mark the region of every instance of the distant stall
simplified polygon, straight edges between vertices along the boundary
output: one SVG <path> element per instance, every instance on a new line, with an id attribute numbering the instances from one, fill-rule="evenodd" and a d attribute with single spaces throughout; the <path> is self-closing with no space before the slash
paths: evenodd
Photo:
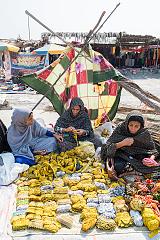
<path id="1" fill-rule="evenodd" d="M 19 51 L 19 47 L 17 47 L 13 45 L 2 42 L 0 42 L 0 76 L 1 78 L 5 78 L 6 81 L 11 79 L 11 63 L 10 52 L 17 52 Z"/>

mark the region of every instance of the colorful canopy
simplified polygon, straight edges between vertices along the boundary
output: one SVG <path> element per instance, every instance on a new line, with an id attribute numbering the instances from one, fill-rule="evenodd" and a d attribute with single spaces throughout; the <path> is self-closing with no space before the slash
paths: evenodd
<path id="1" fill-rule="evenodd" d="M 0 42 L 0 51 L 4 51 L 7 50 L 13 52 L 18 52 L 19 51 L 19 47 L 17 47 L 13 45 L 2 42 Z"/>
<path id="2" fill-rule="evenodd" d="M 112 120 L 116 113 L 120 98 L 121 89 L 116 81 L 122 79 L 123 77 L 119 72 L 115 70 L 111 64 L 99 53 L 94 51 L 90 48 L 76 59 L 69 68 L 70 63 L 78 53 L 75 50 L 70 48 L 65 49 L 63 56 L 62 54 L 59 59 L 54 62 L 46 68 L 34 74 L 27 75 L 21 78 L 25 83 L 40 93 L 43 94 L 47 93 L 46 97 L 50 100 L 54 107 L 57 112 L 61 115 L 65 109 L 67 109 L 69 105 L 72 98 L 77 96 L 81 98 L 89 111 L 90 118 L 93 122 L 93 126 L 97 126 L 101 123 L 108 118 Z M 67 70 L 63 76 L 57 81 L 58 77 L 63 73 L 66 68 Z M 78 48 L 76 49 L 79 51 L 82 49 Z M 90 61 L 87 59 L 90 58 Z"/>
<path id="3" fill-rule="evenodd" d="M 45 45 L 42 47 L 38 49 L 34 50 L 34 52 L 40 55 L 46 55 L 47 53 L 54 54 L 62 54 L 65 48 L 65 47 L 52 43 L 52 44 Z"/>

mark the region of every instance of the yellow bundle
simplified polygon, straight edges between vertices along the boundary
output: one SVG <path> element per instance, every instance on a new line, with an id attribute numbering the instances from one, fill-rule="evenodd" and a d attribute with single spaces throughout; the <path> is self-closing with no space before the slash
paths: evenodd
<path id="1" fill-rule="evenodd" d="M 86 192 L 91 192 L 96 190 L 97 188 L 95 185 L 91 184 L 84 184 L 82 190 Z"/>
<path id="2" fill-rule="evenodd" d="M 117 213 L 120 212 L 127 212 L 129 210 L 127 205 L 125 204 L 125 200 L 123 199 L 121 200 L 117 200 L 114 204 L 114 208 Z"/>
<path id="3" fill-rule="evenodd" d="M 102 171 L 101 167 L 96 167 L 98 168 L 94 168 L 92 171 L 92 174 L 102 176 L 103 171 Z"/>
<path id="4" fill-rule="evenodd" d="M 34 195 L 38 196 L 42 193 L 41 192 L 39 187 L 32 187 L 34 188 L 29 188 L 29 190 L 28 194 L 30 195 Z"/>
<path id="5" fill-rule="evenodd" d="M 77 203 L 79 201 L 83 201 L 84 200 L 83 196 L 82 196 L 78 194 L 79 195 L 71 195 L 71 200 L 72 204 Z"/>
<path id="6" fill-rule="evenodd" d="M 98 179 L 100 178 L 96 178 L 95 181 L 96 182 L 98 182 L 106 184 L 106 180 L 104 178 Z"/>
<path id="7" fill-rule="evenodd" d="M 88 230 L 93 228 L 96 224 L 98 213 L 97 214 L 97 209 L 95 208 L 91 208 L 85 207 L 87 208 L 84 208 L 82 212 L 80 217 L 82 221 L 82 231 L 86 231 L 84 232 L 88 231 Z"/>
<path id="8" fill-rule="evenodd" d="M 42 194 L 41 197 L 42 201 L 45 202 L 50 200 L 54 200 L 54 195 L 49 193 L 47 194 Z"/>
<path id="9" fill-rule="evenodd" d="M 64 193 L 65 194 L 62 193 L 60 194 L 56 193 L 58 194 L 53 194 L 53 200 L 56 201 L 60 200 L 61 199 L 69 199 L 69 195 Z"/>
<path id="10" fill-rule="evenodd" d="M 122 196 L 115 196 L 117 197 L 112 197 L 112 202 L 115 203 L 120 200 L 124 200 L 124 197 Z"/>
<path id="11" fill-rule="evenodd" d="M 97 209 L 92 207 L 87 207 L 85 208 L 84 208 L 82 212 L 80 217 L 81 219 L 82 220 L 86 218 L 91 218 L 89 217 L 97 218 L 98 216 Z"/>
<path id="12" fill-rule="evenodd" d="M 132 225 L 132 219 L 128 212 L 118 212 L 116 215 L 115 222 L 117 223 L 118 227 L 128 227 Z"/>
<path id="13" fill-rule="evenodd" d="M 41 196 L 31 195 L 29 197 L 30 201 L 32 201 L 41 202 L 42 198 Z"/>
<path id="14" fill-rule="evenodd" d="M 144 223 L 145 226 L 151 231 L 157 230 L 159 228 L 160 224 L 160 220 L 156 214 L 154 214 L 154 211 L 150 208 L 144 208 L 143 213 L 142 211 L 142 216 Z"/>
<path id="15" fill-rule="evenodd" d="M 59 199 L 57 202 L 58 206 L 59 205 L 71 204 L 71 200 L 69 198 L 67 199 Z"/>
<path id="16" fill-rule="evenodd" d="M 131 209 L 139 211 L 142 211 L 145 205 L 143 201 L 141 199 L 137 198 L 133 198 L 130 203 L 130 205 Z"/>
<path id="17" fill-rule="evenodd" d="M 37 207 L 28 207 L 28 210 L 27 208 L 26 213 L 30 213 L 39 215 L 43 215 L 43 208 Z"/>
<path id="18" fill-rule="evenodd" d="M 97 228 L 104 230 L 114 230 L 116 228 L 116 224 L 114 220 L 112 219 L 108 219 L 105 217 L 104 216 L 100 216 L 99 218 L 98 216 L 98 219 L 96 223 Z"/>
<path id="19" fill-rule="evenodd" d="M 43 207 L 43 202 L 38 202 L 32 201 L 29 203 L 29 207 Z"/>
<path id="20" fill-rule="evenodd" d="M 72 204 L 72 210 L 75 212 L 81 212 L 86 206 L 86 202 L 84 199 L 83 201 L 79 201 L 76 203 Z"/>
<path id="21" fill-rule="evenodd" d="M 51 206 L 53 205 L 49 206 L 44 206 L 43 211 L 44 209 L 43 216 L 55 216 L 56 215 L 55 212 L 56 211 L 58 206 L 57 205 L 53 206 L 55 205 Z"/>
<path id="22" fill-rule="evenodd" d="M 26 219 L 31 220 L 33 220 L 35 218 L 35 214 L 33 213 L 29 213 L 28 215 L 27 213 Z"/>
<path id="23" fill-rule="evenodd" d="M 43 226 L 43 220 L 34 219 L 34 220 L 29 221 L 28 227 L 31 228 L 33 228 L 43 230 L 44 229 Z"/>
<path id="24" fill-rule="evenodd" d="M 53 222 L 51 223 L 53 224 L 44 224 L 44 230 L 46 230 L 53 233 L 59 232 L 57 231 L 61 228 L 61 224 L 57 221 Z"/>
<path id="25" fill-rule="evenodd" d="M 92 182 L 92 174 L 88 173 L 83 173 L 81 176 L 81 181 L 86 180 L 90 180 L 88 181 Z"/>
<path id="26" fill-rule="evenodd" d="M 109 194 L 109 191 L 108 190 L 98 189 L 97 192 L 99 194 Z"/>
<path id="27" fill-rule="evenodd" d="M 63 187 L 64 186 L 64 182 L 63 179 L 57 178 L 58 179 L 54 179 L 53 182 L 53 186 L 56 187 Z"/>
<path id="28" fill-rule="evenodd" d="M 97 218 L 92 217 L 94 218 L 89 217 L 91 218 L 85 219 L 83 220 L 82 225 L 82 229 L 81 227 L 82 231 L 84 231 L 85 232 L 89 230 L 90 229 L 94 228 L 96 224 Z"/>
<path id="29" fill-rule="evenodd" d="M 71 190 L 75 191 L 78 190 L 88 191 L 91 192 L 96 190 L 97 189 L 95 185 L 92 184 L 92 181 L 88 180 L 82 180 L 84 181 L 80 181 L 77 185 L 71 187 Z"/>
<path id="30" fill-rule="evenodd" d="M 65 183 L 70 187 L 75 186 L 81 181 L 77 179 L 71 179 L 67 178 L 69 179 L 65 179 Z"/>
<path id="31" fill-rule="evenodd" d="M 56 211 L 58 206 L 56 203 L 48 206 L 44 206 L 43 208 L 44 212 L 47 211 L 51 211 L 49 210 L 54 211 Z"/>
<path id="32" fill-rule="evenodd" d="M 58 187 L 54 188 L 53 193 L 54 194 L 68 194 L 69 187 L 68 189 L 67 185 L 66 187 Z"/>
<path id="33" fill-rule="evenodd" d="M 110 184 L 110 188 L 115 188 L 121 185 L 118 184 L 120 183 L 114 182 L 113 182 Z"/>
<path id="34" fill-rule="evenodd" d="M 71 198 L 72 206 L 72 210 L 75 212 L 79 212 L 83 210 L 86 206 L 86 202 L 84 198 L 82 197 L 84 196 L 78 195 L 72 195 Z"/>
<path id="35" fill-rule="evenodd" d="M 28 182 L 29 187 L 37 187 L 41 185 L 41 182 L 39 180 L 35 179 L 30 179 Z"/>
<path id="36" fill-rule="evenodd" d="M 14 231 L 19 230 L 23 230 L 27 229 L 27 228 L 29 224 L 29 219 L 25 218 L 20 218 L 16 220 L 13 220 L 12 223 L 12 227 Z"/>
<path id="37" fill-rule="evenodd" d="M 84 192 L 84 199 L 87 200 L 89 198 L 96 198 L 97 196 L 97 192 L 95 191 L 91 192 Z"/>

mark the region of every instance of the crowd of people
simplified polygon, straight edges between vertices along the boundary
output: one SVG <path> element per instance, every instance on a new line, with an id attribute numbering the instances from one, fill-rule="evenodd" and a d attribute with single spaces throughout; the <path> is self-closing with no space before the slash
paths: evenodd
<path id="1" fill-rule="evenodd" d="M 11 124 L 7 130 L 4 123 L 0 120 L 0 153 L 5 152 L 12 152 L 16 163 L 25 164 L 31 166 L 36 164 L 35 157 L 36 154 L 47 154 L 51 152 L 61 153 L 76 147 L 80 141 L 88 141 L 94 143 L 95 149 L 101 147 L 101 160 L 104 162 L 110 178 L 116 178 L 134 170 L 142 174 L 146 174 L 159 171 L 160 165 L 155 160 L 159 153 L 156 149 L 155 144 L 148 129 L 146 128 L 143 116 L 138 111 L 133 111 L 127 115 L 126 120 L 116 127 L 112 134 L 107 141 L 106 144 L 102 144 L 100 138 L 94 134 L 87 110 L 84 106 L 83 101 L 78 97 L 72 99 L 70 106 L 58 119 L 52 131 L 42 126 L 34 119 L 33 112 L 25 109 L 14 109 L 12 117 Z"/>

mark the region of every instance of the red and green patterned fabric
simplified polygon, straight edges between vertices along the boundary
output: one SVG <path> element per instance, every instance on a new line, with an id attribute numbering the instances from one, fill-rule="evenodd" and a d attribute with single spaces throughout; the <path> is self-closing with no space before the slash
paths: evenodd
<path id="1" fill-rule="evenodd" d="M 51 102 L 56 111 L 61 115 L 65 109 L 67 109 L 73 97 L 80 97 L 89 111 L 90 118 L 93 122 L 93 126 L 97 126 L 108 118 L 111 120 L 113 119 L 116 113 L 120 98 L 121 90 L 117 82 L 124 77 L 99 53 L 95 52 L 90 46 L 88 52 L 83 52 L 70 67 L 68 67 L 70 63 L 77 54 L 75 50 L 70 48 L 66 48 L 64 52 L 59 59 L 54 62 L 46 68 L 40 71 L 33 74 L 27 75 L 21 78 L 25 83 L 43 95 L 47 92 L 46 96 Z M 67 70 L 63 76 L 57 81 L 57 79 L 59 76 L 66 68 Z M 79 51 L 82 49 L 78 48 L 76 49 Z"/>

